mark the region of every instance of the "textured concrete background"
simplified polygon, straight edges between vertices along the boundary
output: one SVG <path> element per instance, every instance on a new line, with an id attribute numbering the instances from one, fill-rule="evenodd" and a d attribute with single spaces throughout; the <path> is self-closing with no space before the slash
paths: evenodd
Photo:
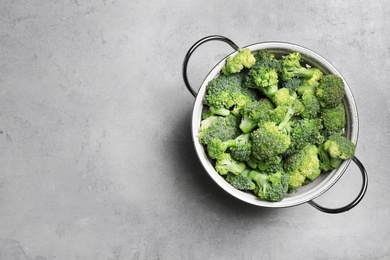
<path id="1" fill-rule="evenodd" d="M 47 1 L 3 0 L 0 4 L 0 259 L 273 259 L 390 259 L 390 203 L 389 146 L 390 112 L 390 5 L 387 0 L 353 1 L 187 1 L 141 1 L 91 0 Z M 334 215 L 322 213 L 307 204 L 286 209 L 264 209 L 238 202 L 220 190 L 205 173 L 193 149 L 190 132 L 190 118 L 194 99 L 184 86 L 181 74 L 182 61 L 189 47 L 200 38 L 212 34 L 220 34 L 228 37 L 241 46 L 263 41 L 276 40 L 296 43 L 316 51 L 332 62 L 346 78 L 354 94 L 359 111 L 360 129 L 357 156 L 366 167 L 370 178 L 368 191 L 362 202 L 350 212 Z M 200 47 L 191 60 L 188 68 L 191 84 L 197 87 L 216 62 L 233 50 L 225 44 L 212 42 Z M 361 179 L 357 166 L 351 165 L 347 172 L 331 190 L 316 200 L 319 204 L 332 207 L 347 205 L 359 191 Z"/>

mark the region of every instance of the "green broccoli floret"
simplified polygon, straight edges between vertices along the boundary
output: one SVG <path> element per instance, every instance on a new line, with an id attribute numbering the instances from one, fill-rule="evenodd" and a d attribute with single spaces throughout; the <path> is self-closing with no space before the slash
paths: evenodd
<path id="1" fill-rule="evenodd" d="M 321 174 L 320 164 L 318 156 L 318 147 L 312 144 L 309 144 L 300 150 L 296 153 L 292 155 L 287 157 L 284 161 L 284 167 L 290 176 L 290 180 L 289 189 L 293 190 L 300 187 L 305 184 L 317 178 Z"/>
<path id="2" fill-rule="evenodd" d="M 303 105 L 304 109 L 301 113 L 301 117 L 311 119 L 317 118 L 320 111 L 321 107 L 320 103 L 313 90 L 308 90 L 303 93 L 301 97 L 301 101 Z"/>
<path id="3" fill-rule="evenodd" d="M 285 152 L 284 155 L 291 155 L 298 152 L 299 150 L 303 148 L 309 144 L 312 144 L 317 146 L 323 143 L 325 140 L 321 133 L 321 130 L 323 127 L 320 119 L 304 119 L 297 121 L 293 129 L 290 134 L 291 145 L 289 147 Z"/>
<path id="4" fill-rule="evenodd" d="M 270 111 L 274 108 L 272 103 L 269 99 L 263 98 L 259 100 L 255 100 L 248 102 L 242 107 L 241 112 L 242 116 L 239 128 L 245 133 L 249 133 L 261 123 L 265 122 L 270 120 Z"/>
<path id="5" fill-rule="evenodd" d="M 289 80 L 294 77 L 310 78 L 313 76 L 314 72 L 314 68 L 307 68 L 302 66 L 301 64 L 302 58 L 300 53 L 296 52 L 292 52 L 283 58 L 282 66 L 283 68 L 282 78 L 286 81 Z"/>
<path id="6" fill-rule="evenodd" d="M 243 78 L 241 74 L 235 74 L 227 76 L 222 74 L 217 77 L 213 79 L 208 83 L 207 88 L 206 97 L 205 95 L 206 100 L 206 104 L 211 107 L 215 107 L 218 108 L 222 107 L 228 109 L 230 109 L 235 103 L 231 95 L 236 90 L 241 87 Z"/>
<path id="7" fill-rule="evenodd" d="M 250 160 L 251 159 L 252 149 L 252 142 L 250 138 L 250 134 L 240 134 L 235 140 L 235 145 L 230 148 L 230 152 L 232 157 L 237 160 L 240 161 L 246 162 Z"/>
<path id="8" fill-rule="evenodd" d="M 237 115 L 242 106 L 243 106 L 248 102 L 257 98 L 257 94 L 254 90 L 248 89 L 242 87 L 242 83 L 243 75 L 240 73 L 236 73 L 238 74 L 226 75 L 222 74 L 210 81 L 207 86 L 207 90 L 205 98 L 205 105 L 209 107 L 211 114 L 218 115 L 226 116 L 231 112 Z"/>
<path id="9" fill-rule="evenodd" d="M 212 116 L 208 118 L 202 120 L 201 123 L 198 135 L 198 139 L 201 144 L 206 145 L 214 138 L 217 138 L 223 141 L 234 139 L 241 134 L 239 127 L 239 118 L 236 116 L 231 114 L 225 117 L 221 116 Z"/>
<path id="10" fill-rule="evenodd" d="M 214 138 L 208 143 L 207 148 L 207 153 L 211 159 L 218 159 L 220 156 L 224 154 L 226 150 L 230 147 L 235 146 L 235 141 L 233 140 L 222 141 L 218 138 Z"/>
<path id="11" fill-rule="evenodd" d="M 245 68 L 249 69 L 250 68 L 255 64 L 256 60 L 254 56 L 248 48 L 244 48 L 246 49 L 239 49 L 237 54 L 234 56 L 230 56 L 226 59 L 226 63 L 224 67 L 222 67 L 222 73 L 226 75 L 229 75 L 233 73 L 237 73 L 241 71 L 241 70 Z"/>
<path id="12" fill-rule="evenodd" d="M 236 189 L 244 191 L 250 191 L 255 189 L 255 184 L 248 176 L 248 175 L 251 170 L 249 169 L 247 169 L 241 172 L 237 175 L 230 173 L 228 173 L 225 179 L 230 185 Z"/>
<path id="13" fill-rule="evenodd" d="M 320 145 L 318 148 L 318 156 L 320 165 L 320 169 L 325 172 L 332 170 L 333 168 L 331 165 L 331 158 L 329 154 L 325 150 L 323 145 Z"/>
<path id="14" fill-rule="evenodd" d="M 324 75 L 320 80 L 315 93 L 320 102 L 321 106 L 330 108 L 331 107 L 335 107 L 341 103 L 343 98 L 345 94 L 345 86 L 343 81 L 341 77 L 337 75 L 333 74 L 327 74 L 329 75 Z"/>
<path id="15" fill-rule="evenodd" d="M 332 158 L 337 158 L 343 160 L 345 160 L 353 157 L 356 150 L 356 147 L 354 143 L 346 137 L 342 135 L 338 134 L 334 134 L 331 136 L 325 141 L 324 146 L 325 151 L 327 151 Z"/>
<path id="16" fill-rule="evenodd" d="M 273 54 L 266 50 L 261 50 L 256 56 L 257 61 L 256 62 L 249 71 L 243 83 L 244 87 L 249 88 L 257 89 L 259 90 L 268 97 L 271 98 L 278 89 L 279 78 L 278 74 L 281 68 L 279 59 L 278 61 Z"/>
<path id="17" fill-rule="evenodd" d="M 322 108 L 320 112 L 320 116 L 323 122 L 325 129 L 331 132 L 334 132 L 339 133 L 342 131 L 346 124 L 346 114 L 344 105 L 341 101 L 341 103 L 336 106 L 337 107 L 326 108 Z"/>
<path id="18" fill-rule="evenodd" d="M 291 126 L 290 122 L 293 116 L 300 115 L 304 109 L 304 107 L 302 103 L 299 99 L 296 93 L 290 94 L 289 90 L 284 88 L 280 88 L 275 94 L 275 95 L 272 100 L 276 104 L 276 108 L 278 108 L 277 112 L 286 111 L 284 117 L 281 121 L 278 126 L 278 129 L 283 132 L 288 134 L 290 131 Z"/>
<path id="19" fill-rule="evenodd" d="M 298 88 L 302 86 L 302 82 L 303 82 L 301 78 L 297 78 L 295 77 L 286 81 L 282 81 L 281 83 L 282 87 L 288 89 L 291 95 L 292 94 L 296 92 Z"/>
<path id="20" fill-rule="evenodd" d="M 311 78 L 305 79 L 303 81 L 302 85 L 300 86 L 296 89 L 297 94 L 300 96 L 304 109 L 300 115 L 304 118 L 317 118 L 321 106 L 319 101 L 315 94 L 316 88 L 319 84 L 319 80 L 322 78 L 323 74 L 319 69 L 315 68 L 313 68 L 313 74 Z"/>
<path id="21" fill-rule="evenodd" d="M 299 86 L 296 90 L 299 95 L 303 95 L 305 91 L 315 91 L 317 86 L 319 85 L 319 82 L 323 75 L 322 71 L 316 68 L 312 68 L 313 72 L 313 75 L 309 78 L 305 78 L 303 81 L 301 86 Z"/>
<path id="22" fill-rule="evenodd" d="M 280 155 L 287 150 L 291 142 L 289 136 L 283 133 L 279 130 L 277 125 L 273 122 L 266 122 L 258 128 L 251 133 L 252 147 L 252 154 L 255 159 L 261 162 L 272 161 L 270 162 L 280 161 Z"/>
<path id="23" fill-rule="evenodd" d="M 337 169 L 340 165 L 343 160 L 336 158 L 331 157 L 328 152 L 324 149 L 324 145 L 323 144 L 318 147 L 319 151 L 318 158 L 319 156 L 320 164 L 320 169 L 324 172 L 331 171 L 329 170 Z"/>
<path id="24" fill-rule="evenodd" d="M 225 175 L 229 173 L 233 173 L 233 174 L 237 175 L 246 169 L 246 164 L 237 160 L 233 159 L 229 153 L 225 153 L 219 157 L 216 161 L 215 164 L 215 168 L 217 172 L 221 175 Z"/>
<path id="25" fill-rule="evenodd" d="M 238 175 L 227 173 L 226 180 L 230 185 L 239 190 L 248 191 L 253 191 L 253 193 L 261 199 L 269 201 L 277 202 L 282 200 L 286 195 L 288 190 L 289 184 L 289 175 L 282 169 L 276 172 L 270 173 L 254 170 L 245 169 L 247 170 L 241 171 Z"/>
<path id="26" fill-rule="evenodd" d="M 288 190 L 289 184 L 289 176 L 286 172 L 282 170 L 274 173 L 269 174 L 259 171 L 253 170 L 249 172 L 248 177 L 256 184 L 254 191 L 257 196 L 261 199 L 274 202 L 281 201 L 286 195 Z"/>
<path id="27" fill-rule="evenodd" d="M 248 134 L 240 134 L 237 138 L 223 141 L 218 138 L 213 138 L 207 145 L 207 152 L 210 158 L 214 159 L 218 159 L 222 155 L 229 149 L 232 153 L 233 158 L 242 161 L 244 161 L 249 158 L 251 151 L 251 142 Z"/>
<path id="28" fill-rule="evenodd" d="M 260 67 L 257 71 L 252 70 L 249 74 L 253 77 L 254 85 L 257 89 L 261 90 L 263 94 L 270 98 L 272 98 L 277 90 L 278 90 L 278 82 L 279 84 L 278 75 L 276 69 L 263 67 Z"/>

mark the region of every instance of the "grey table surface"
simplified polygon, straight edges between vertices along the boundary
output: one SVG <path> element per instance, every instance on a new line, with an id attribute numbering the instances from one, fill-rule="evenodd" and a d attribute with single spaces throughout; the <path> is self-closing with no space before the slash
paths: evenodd
<path id="1" fill-rule="evenodd" d="M 390 117 L 390 4 L 387 0 L 355 1 L 187 1 L 128 1 L 106 0 L 39 1 L 3 0 L 0 6 L 0 259 L 296 259 L 390 259 L 390 202 L 389 147 Z M 351 87 L 358 107 L 360 128 L 356 155 L 366 167 L 369 177 L 368 191 L 361 203 L 351 210 L 340 214 L 324 214 L 307 204 L 281 209 L 261 208 L 240 202 L 223 192 L 209 177 L 198 160 L 191 138 L 191 116 L 194 99 L 185 87 L 181 73 L 183 58 L 192 44 L 205 36 L 214 34 L 225 35 L 241 46 L 264 41 L 285 41 L 302 45 L 317 52 L 329 60 L 343 75 Z M 233 50 L 227 44 L 210 42 L 199 48 L 191 59 L 188 67 L 191 84 L 196 88 L 216 63 Z M 331 189 L 316 200 L 321 206 L 336 207 L 347 205 L 359 193 L 361 178 L 358 168 L 351 164 L 346 173 Z"/>

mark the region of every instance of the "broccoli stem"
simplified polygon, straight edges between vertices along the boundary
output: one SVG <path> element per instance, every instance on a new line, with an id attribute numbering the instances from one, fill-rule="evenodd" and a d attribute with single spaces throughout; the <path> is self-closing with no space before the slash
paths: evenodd
<path id="1" fill-rule="evenodd" d="M 262 89 L 263 93 L 269 98 L 272 99 L 275 95 L 275 93 L 279 90 L 278 85 L 272 85 L 270 86 Z"/>
<path id="2" fill-rule="evenodd" d="M 301 68 L 297 68 L 293 70 L 293 73 L 297 76 L 299 77 L 310 78 L 313 76 L 314 72 L 314 70 L 310 68 L 300 67 Z"/>
<path id="3" fill-rule="evenodd" d="M 216 107 L 210 107 L 210 112 L 214 115 L 226 116 L 230 114 L 230 110 L 222 107 L 218 108 Z"/>
<path id="4" fill-rule="evenodd" d="M 244 133 L 248 133 L 252 131 L 257 125 L 257 123 L 249 118 L 248 116 L 244 115 L 240 123 L 239 127 L 242 131 Z"/>
<path id="5" fill-rule="evenodd" d="M 278 130 L 284 133 L 289 133 L 291 129 L 290 130 L 290 126 L 289 122 L 294 115 L 295 112 L 291 106 L 289 106 L 286 114 L 284 119 L 283 120 L 278 126 Z"/>

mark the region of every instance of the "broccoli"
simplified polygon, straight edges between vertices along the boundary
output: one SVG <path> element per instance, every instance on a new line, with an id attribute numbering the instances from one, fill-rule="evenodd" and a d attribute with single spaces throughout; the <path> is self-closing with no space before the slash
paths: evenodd
<path id="1" fill-rule="evenodd" d="M 216 160 L 215 167 L 216 171 L 221 175 L 225 175 L 229 173 L 229 172 L 238 175 L 238 174 L 246 169 L 246 164 L 243 162 L 238 161 L 232 158 L 230 153 L 224 153 Z"/>
<path id="2" fill-rule="evenodd" d="M 280 88 L 276 93 L 272 100 L 276 104 L 276 108 L 281 107 L 285 109 L 280 109 L 276 111 L 285 111 L 284 117 L 281 121 L 278 126 L 278 129 L 283 132 L 288 133 L 290 132 L 290 121 L 292 117 L 301 114 L 301 113 L 304 109 L 304 107 L 302 103 L 299 99 L 296 93 L 290 94 L 289 90 L 284 88 Z"/>
<path id="3" fill-rule="evenodd" d="M 287 150 L 291 142 L 289 136 L 283 133 L 279 130 L 277 125 L 273 122 L 266 122 L 258 128 L 251 133 L 252 147 L 252 154 L 255 159 L 261 162 L 265 162 L 269 161 L 274 162 L 280 160 L 280 155 Z"/>
<path id="4" fill-rule="evenodd" d="M 256 184 L 254 191 L 257 196 L 262 199 L 269 201 L 281 201 L 286 196 L 289 186 L 289 176 L 286 172 L 282 170 L 275 173 L 267 174 L 268 173 L 253 170 L 248 173 L 248 177 Z"/>
<path id="5" fill-rule="evenodd" d="M 226 59 L 226 63 L 222 69 L 222 73 L 226 75 L 230 75 L 231 74 L 240 72 L 241 70 L 245 68 L 249 69 L 250 68 L 255 64 L 256 60 L 254 56 L 248 48 L 244 49 L 239 49 L 237 54 L 234 56 L 230 56 Z"/>
<path id="6" fill-rule="evenodd" d="M 299 78 L 292 78 L 286 81 L 282 81 L 281 84 L 282 87 L 288 89 L 291 95 L 292 94 L 296 92 L 298 88 L 302 86 L 302 80 Z"/>
<path id="7" fill-rule="evenodd" d="M 304 108 L 300 115 L 301 115 L 302 118 L 313 119 L 318 117 L 318 113 L 320 112 L 321 107 L 320 103 L 313 90 L 308 90 L 303 93 L 301 97 L 301 101 L 303 105 Z"/>
<path id="8" fill-rule="evenodd" d="M 282 75 L 283 80 L 287 81 L 294 77 L 299 77 L 308 79 L 312 77 L 314 73 L 315 68 L 306 68 L 301 65 L 301 54 L 297 52 L 292 52 L 283 58 L 282 66 L 283 70 Z"/>
<path id="9" fill-rule="evenodd" d="M 257 94 L 255 91 L 248 89 L 242 87 L 242 83 L 243 77 L 241 73 L 236 74 L 226 75 L 222 74 L 210 81 L 207 86 L 207 90 L 205 98 L 205 105 L 208 106 L 211 114 L 225 116 L 233 112 L 233 114 L 238 114 L 240 109 L 248 102 L 257 98 Z"/>
<path id="10" fill-rule="evenodd" d="M 226 176 L 226 180 L 230 185 L 239 190 L 248 190 L 253 192 L 257 196 L 261 199 L 269 201 L 281 201 L 286 195 L 288 190 L 289 184 L 289 175 L 282 169 L 276 172 L 268 174 L 268 173 L 260 171 L 247 169 L 237 174 L 229 174 Z"/>
<path id="11" fill-rule="evenodd" d="M 254 190 L 256 186 L 255 185 L 253 181 L 248 177 L 248 173 L 252 170 L 249 169 L 247 169 L 241 172 L 237 175 L 230 173 L 228 173 L 225 179 L 230 185 L 236 189 L 244 191 L 249 191 Z"/>
<path id="12" fill-rule="evenodd" d="M 251 76 L 253 76 L 253 80 L 255 84 L 254 87 L 262 91 L 262 93 L 266 95 L 267 97 L 272 98 L 275 93 L 278 89 L 278 85 L 279 81 L 278 76 L 276 69 L 263 67 L 260 67 L 259 69 L 255 71 L 253 69 L 250 73 Z"/>
<path id="13" fill-rule="evenodd" d="M 345 136 L 338 134 L 334 134 L 331 136 L 325 141 L 324 146 L 324 150 L 328 152 L 331 157 L 334 158 L 344 160 L 352 158 L 354 155 L 356 148 L 355 144 Z"/>
<path id="14" fill-rule="evenodd" d="M 319 101 L 315 94 L 316 87 L 319 85 L 319 80 L 322 78 L 323 74 L 319 69 L 315 68 L 313 68 L 313 73 L 312 77 L 303 80 L 303 81 L 302 85 L 297 88 L 296 91 L 299 96 L 300 94 L 301 101 L 304 107 L 304 109 L 300 115 L 304 118 L 317 118 L 321 106 Z"/>
<path id="15" fill-rule="evenodd" d="M 345 86 L 343 80 L 340 76 L 333 74 L 327 74 L 329 75 L 324 75 L 320 80 L 315 93 L 320 102 L 321 106 L 330 108 L 331 107 L 335 107 L 342 102 L 342 98 L 344 97 L 345 93 Z"/>
<path id="16" fill-rule="evenodd" d="M 223 107 L 209 107 L 208 110 L 209 116 L 214 115 L 225 116 L 229 115 L 231 111 L 230 110 Z"/>
<path id="17" fill-rule="evenodd" d="M 230 148 L 231 156 L 235 159 L 239 161 L 242 161 L 246 162 L 250 160 L 251 160 L 252 148 L 252 142 L 250 138 L 250 134 L 242 134 L 236 138 L 235 141 L 235 146 L 234 146 Z"/>
<path id="18" fill-rule="evenodd" d="M 239 128 L 245 133 L 250 133 L 253 129 L 257 127 L 258 124 L 262 122 L 269 121 L 270 119 L 270 112 L 272 108 L 273 110 L 273 105 L 269 99 L 263 98 L 259 100 L 255 100 L 248 102 L 242 107 L 241 112 L 242 116 Z"/>
<path id="19" fill-rule="evenodd" d="M 218 159 L 222 155 L 229 149 L 235 152 L 233 158 L 236 157 L 241 161 L 245 161 L 245 159 L 249 157 L 251 150 L 251 143 L 249 138 L 249 134 L 242 134 L 237 137 L 233 139 L 222 141 L 218 138 L 213 138 L 207 145 L 207 152 L 210 158 L 214 159 Z"/>
<path id="20" fill-rule="evenodd" d="M 206 145 L 214 138 L 218 138 L 222 141 L 224 141 L 236 138 L 241 132 L 239 128 L 239 118 L 236 116 L 231 114 L 225 117 L 221 116 L 211 116 L 207 118 L 202 120 L 201 123 L 198 135 L 198 139 L 201 144 Z"/>
<path id="21" fill-rule="evenodd" d="M 290 178 L 289 189 L 293 190 L 300 187 L 306 183 L 314 180 L 320 175 L 321 171 L 320 166 L 320 162 L 318 156 L 318 147 L 313 144 L 308 144 L 303 148 L 296 153 L 287 157 L 284 161 L 284 165 L 285 171 L 289 173 Z"/>
<path id="22" fill-rule="evenodd" d="M 235 141 L 233 140 L 222 141 L 218 138 L 213 138 L 207 145 L 207 153 L 211 159 L 217 159 L 222 156 L 229 147 L 235 146 Z"/>
<path id="23" fill-rule="evenodd" d="M 274 55 L 267 50 L 263 50 L 258 53 L 256 62 L 249 71 L 244 81 L 243 86 L 247 88 L 251 88 L 260 90 L 264 94 L 268 97 L 271 98 L 275 93 L 278 89 L 279 77 L 280 65 L 280 61 L 276 59 Z"/>
<path id="24" fill-rule="evenodd" d="M 284 155 L 291 155 L 298 152 L 298 151 L 306 146 L 306 145 L 311 144 L 318 146 L 323 143 L 325 138 L 322 135 L 320 131 L 323 127 L 320 119 L 304 119 L 297 121 L 290 135 L 291 144 L 287 150 L 285 151 Z"/>
<path id="25" fill-rule="evenodd" d="M 346 115 L 345 108 L 342 102 L 335 107 L 329 108 L 322 108 L 320 112 L 320 116 L 323 122 L 325 129 L 331 132 L 334 132 L 339 133 L 342 131 L 346 124 Z"/>
<path id="26" fill-rule="evenodd" d="M 319 151 L 318 155 L 320 162 L 320 168 L 323 172 L 327 172 L 334 169 L 337 169 L 340 165 L 343 160 L 336 158 L 330 157 L 329 153 L 324 149 L 324 145 L 323 144 L 318 147 Z"/>
<path id="27" fill-rule="evenodd" d="M 213 79 L 208 83 L 207 87 L 206 100 L 206 104 L 211 107 L 219 108 L 223 108 L 230 109 L 235 103 L 232 97 L 232 93 L 238 89 L 239 89 L 242 83 L 242 76 L 239 74 L 235 74 L 227 76 L 223 74 Z"/>
<path id="28" fill-rule="evenodd" d="M 316 88 L 319 84 L 319 82 L 323 75 L 322 71 L 316 68 L 312 68 L 313 72 L 313 75 L 309 78 L 305 78 L 303 81 L 301 86 L 299 86 L 296 90 L 299 95 L 303 95 L 306 91 L 315 91 Z"/>

